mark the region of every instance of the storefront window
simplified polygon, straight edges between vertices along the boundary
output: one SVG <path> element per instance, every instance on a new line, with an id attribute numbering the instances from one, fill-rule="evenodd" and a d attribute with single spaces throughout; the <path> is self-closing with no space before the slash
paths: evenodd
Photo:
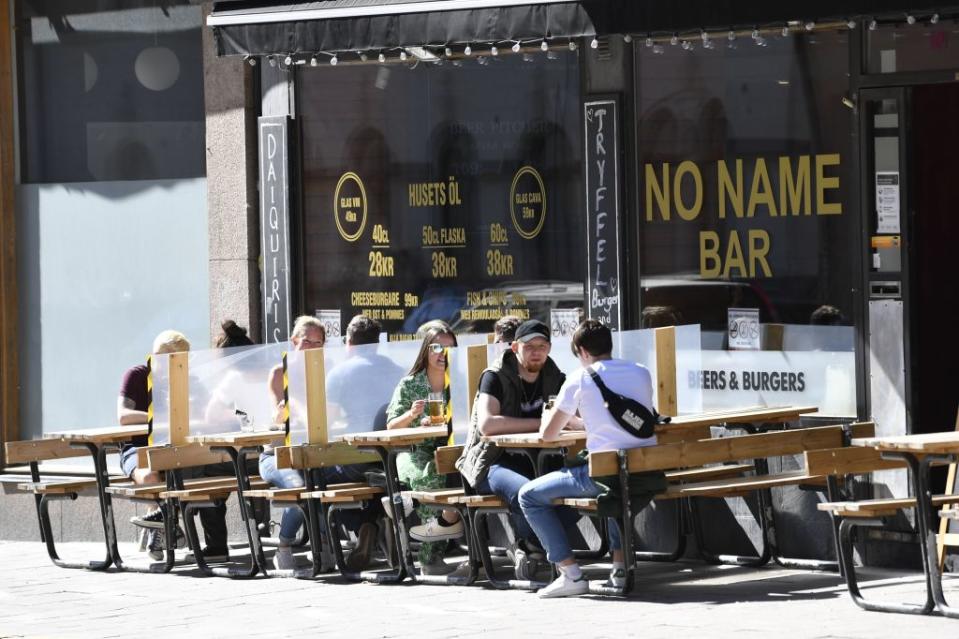
<path id="1" fill-rule="evenodd" d="M 409 337 L 426 320 L 445 319 L 459 332 L 488 332 L 497 318 L 508 313 L 548 320 L 552 308 L 582 307 L 585 252 L 583 236 L 579 69 L 576 53 L 464 58 L 455 62 L 402 64 L 303 67 L 297 78 L 298 111 L 303 140 L 303 270 L 306 311 L 338 310 L 345 324 L 353 314 L 364 312 L 381 321 L 392 338 Z"/>
<path id="2" fill-rule="evenodd" d="M 858 219 L 852 196 L 858 184 L 854 160 L 852 103 L 848 98 L 848 35 L 839 31 L 728 40 L 709 48 L 672 46 L 637 47 L 637 131 L 639 155 L 639 203 L 643 320 L 645 324 L 701 323 L 707 347 L 728 347 L 729 308 L 757 309 L 760 323 L 852 325 L 859 279 Z M 840 350 L 853 350 L 851 329 L 845 342 Z"/>
<path id="3" fill-rule="evenodd" d="M 22 182 L 71 182 L 189 178 L 205 176 L 205 143 L 201 8 L 184 0 L 158 4 L 141 0 L 62 0 L 56 1 L 18 0 L 17 11 L 22 170 Z"/>
<path id="4" fill-rule="evenodd" d="M 934 70 L 955 69 L 959 68 L 959 25 L 954 18 L 938 18 L 935 23 L 930 23 L 929 18 L 920 18 L 912 26 L 906 23 L 877 25 L 877 29 L 865 29 L 867 44 L 867 73 L 887 73 Z"/>

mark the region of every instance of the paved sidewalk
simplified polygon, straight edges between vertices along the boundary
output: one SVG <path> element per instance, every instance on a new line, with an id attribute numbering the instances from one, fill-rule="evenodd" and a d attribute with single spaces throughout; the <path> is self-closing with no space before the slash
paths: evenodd
<path id="1" fill-rule="evenodd" d="M 543 601 L 527 592 L 441 586 L 349 584 L 333 579 L 314 583 L 280 578 L 245 581 L 201 577 L 186 565 L 167 575 L 107 573 L 60 569 L 51 564 L 40 542 L 0 542 L 0 637 L 220 637 L 288 637 L 303 633 L 341 635 L 357 639 L 369 637 L 553 637 L 711 637 L 745 639 L 773 636 L 804 637 L 879 637 L 904 636 L 952 637 L 959 635 L 959 620 L 863 612 L 853 605 L 837 575 L 776 568 L 755 569 L 706 566 L 700 563 L 641 564 L 636 590 L 629 600 L 595 597 Z M 922 576 L 871 570 L 863 586 L 869 596 L 877 596 L 877 589 L 894 599 L 922 593 Z M 98 544 L 63 544 L 61 555 L 102 554 Z M 959 601 L 959 578 L 948 584 Z"/>

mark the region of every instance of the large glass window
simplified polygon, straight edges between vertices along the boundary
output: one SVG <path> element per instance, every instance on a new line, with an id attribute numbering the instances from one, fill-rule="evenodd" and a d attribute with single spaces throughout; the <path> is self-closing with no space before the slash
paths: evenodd
<path id="1" fill-rule="evenodd" d="M 860 280 L 858 225 L 853 195 L 858 184 L 853 153 L 853 103 L 848 97 L 848 34 L 842 31 L 725 40 L 710 48 L 662 45 L 637 47 L 637 114 L 642 302 L 653 323 L 658 312 L 671 321 L 698 322 L 724 342 L 730 307 L 758 309 L 761 323 L 805 324 L 820 323 L 851 325 L 855 312 L 857 284 Z M 851 330 L 844 348 L 852 349 Z"/>
<path id="2" fill-rule="evenodd" d="M 18 0 L 17 5 L 22 172 L 22 182 L 63 182 L 137 180 L 202 177 L 205 173 L 205 147 L 201 7 L 186 0 L 157 2 L 138 0 Z"/>
<path id="3" fill-rule="evenodd" d="M 874 29 L 866 28 L 867 55 L 866 60 L 868 73 L 891 73 L 900 72 L 959 69 L 959 29 L 956 16 L 942 17 L 937 16 L 936 21 L 932 22 L 930 16 L 918 16 L 911 25 L 906 22 L 879 24 Z"/>
<path id="4" fill-rule="evenodd" d="M 582 306 L 585 247 L 583 235 L 579 70 L 576 52 L 467 58 L 439 65 L 434 63 L 300 67 L 297 96 L 303 139 L 303 256 L 306 310 L 339 310 L 345 323 L 354 313 L 365 312 L 382 321 L 391 336 L 411 335 L 426 320 L 445 319 L 459 331 L 489 331 L 496 318 L 508 313 L 548 320 L 550 308 Z"/>

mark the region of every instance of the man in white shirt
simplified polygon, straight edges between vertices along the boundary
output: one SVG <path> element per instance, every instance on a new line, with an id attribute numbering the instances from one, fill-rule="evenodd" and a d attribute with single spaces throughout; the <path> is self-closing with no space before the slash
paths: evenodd
<path id="1" fill-rule="evenodd" d="M 561 387 L 554 408 L 543 413 L 540 432 L 545 439 L 555 439 L 566 426 L 577 426 L 577 410 L 587 433 L 587 447 L 590 452 L 610 451 L 656 445 L 656 437 L 640 438 L 631 434 L 615 420 L 605 405 L 601 392 L 591 377 L 590 369 L 596 372 L 604 384 L 613 392 L 635 400 L 652 410 L 652 388 L 650 372 L 643 366 L 633 362 L 612 358 L 612 337 L 609 329 L 597 320 L 585 320 L 573 335 L 571 346 L 583 367 L 569 376 Z M 546 550 L 548 560 L 559 565 L 560 575 L 554 582 L 539 591 L 539 597 L 562 597 L 588 593 L 588 583 L 574 557 L 565 531 L 552 500 L 560 498 L 596 497 L 602 490 L 589 476 L 588 465 L 581 465 L 552 472 L 527 483 L 519 493 L 519 502 L 524 514 Z M 619 529 L 614 520 L 609 519 L 610 543 L 613 556 L 613 569 L 610 579 L 613 586 L 623 587 L 626 576 Z"/>

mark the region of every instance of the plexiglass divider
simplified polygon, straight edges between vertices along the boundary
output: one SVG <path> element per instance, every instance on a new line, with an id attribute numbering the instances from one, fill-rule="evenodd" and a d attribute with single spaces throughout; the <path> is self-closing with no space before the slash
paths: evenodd
<path id="1" fill-rule="evenodd" d="M 153 419 L 153 425 L 150 440 L 150 445 L 158 446 L 170 444 L 170 368 L 169 355 L 154 354 L 151 358 L 150 374 L 152 393 L 151 400 Z"/>
<path id="2" fill-rule="evenodd" d="M 422 343 L 405 341 L 362 345 L 331 349 L 324 349 L 324 364 L 326 380 L 326 406 L 329 440 L 334 441 L 349 433 L 367 432 L 386 429 L 386 409 L 400 380 L 405 376 L 412 366 Z"/>

